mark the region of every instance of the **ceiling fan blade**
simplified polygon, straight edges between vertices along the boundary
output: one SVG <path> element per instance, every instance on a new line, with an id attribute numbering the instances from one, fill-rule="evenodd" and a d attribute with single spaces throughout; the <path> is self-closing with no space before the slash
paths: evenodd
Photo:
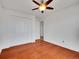
<path id="1" fill-rule="evenodd" d="M 49 0 L 46 2 L 46 6 L 47 5 L 53 1 L 54 0 Z"/>
<path id="2" fill-rule="evenodd" d="M 48 9 L 53 10 L 55 8 L 49 7 L 45 8 Z"/>
<path id="3" fill-rule="evenodd" d="M 37 10 L 39 8 L 33 8 L 35 9 L 31 9 L 33 10 Z"/>
<path id="4" fill-rule="evenodd" d="M 33 1 L 34 3 L 38 5 L 41 5 L 39 3 L 34 0 Z"/>

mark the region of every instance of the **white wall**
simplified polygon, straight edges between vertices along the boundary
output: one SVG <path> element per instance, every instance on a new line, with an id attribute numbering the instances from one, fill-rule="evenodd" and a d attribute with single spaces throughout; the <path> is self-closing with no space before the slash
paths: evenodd
<path id="1" fill-rule="evenodd" d="M 0 8 L 0 10 L 1 14 L 0 15 L 1 16 L 0 19 L 0 50 L 6 48 L 16 45 L 21 44 L 23 44 L 34 41 L 35 37 L 36 39 L 35 33 L 36 35 L 35 28 L 35 17 L 34 16 L 25 14 L 19 13 L 15 11 L 6 9 L 7 8 L 2 8 L 2 12 Z"/>
<path id="2" fill-rule="evenodd" d="M 1 3 L 0 6 L 0 52 L 1 52 L 2 40 L 1 36 L 2 38 L 2 26 L 1 23 L 2 25 L 1 18 L 2 20 L 1 16 L 2 12 Z"/>
<path id="3" fill-rule="evenodd" d="M 69 7 L 67 8 L 58 12 L 53 13 L 53 15 L 50 15 L 45 21 L 45 39 L 50 42 L 63 46 L 67 48 L 69 48 L 73 50 L 79 51 L 79 4 L 71 7 Z"/>

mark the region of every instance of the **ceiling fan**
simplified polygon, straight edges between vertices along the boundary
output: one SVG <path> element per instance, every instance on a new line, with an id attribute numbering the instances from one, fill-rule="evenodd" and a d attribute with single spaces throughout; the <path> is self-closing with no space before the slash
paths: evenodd
<path id="1" fill-rule="evenodd" d="M 41 3 L 36 2 L 38 1 L 33 0 L 34 3 L 38 5 L 39 6 L 31 10 L 37 10 L 38 9 L 42 12 L 40 13 L 44 13 L 45 8 L 46 9 L 53 10 L 55 8 L 51 7 L 48 7 L 48 5 L 54 0 L 49 0 L 45 2 L 42 0 L 41 1 Z"/>

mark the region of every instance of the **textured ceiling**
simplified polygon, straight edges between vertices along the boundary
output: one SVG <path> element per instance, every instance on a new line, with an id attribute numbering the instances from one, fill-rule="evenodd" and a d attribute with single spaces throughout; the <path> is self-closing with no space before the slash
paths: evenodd
<path id="1" fill-rule="evenodd" d="M 41 16 L 41 14 L 39 10 L 33 11 L 32 12 L 32 8 L 36 7 L 37 5 L 32 2 L 32 0 L 2 0 L 1 3 L 4 8 L 9 9 L 11 10 L 20 12 L 29 14 L 37 16 Z M 49 14 L 53 14 L 53 12 L 56 12 L 67 8 L 70 7 L 79 2 L 79 0 L 55 0 L 49 5 L 55 8 L 54 9 L 54 10 L 51 11 L 47 10 L 46 11 L 44 14 L 44 15 L 49 16 Z M 35 0 L 39 2 L 41 1 L 39 0 Z M 47 0 L 43 0 L 45 1 Z"/>

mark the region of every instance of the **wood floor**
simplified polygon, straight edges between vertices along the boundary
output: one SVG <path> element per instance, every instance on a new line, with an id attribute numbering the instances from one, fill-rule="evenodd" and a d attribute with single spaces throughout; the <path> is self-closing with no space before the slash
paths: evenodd
<path id="1" fill-rule="evenodd" d="M 0 59 L 79 59 L 79 52 L 74 51 L 61 47 L 51 43 L 44 41 L 40 39 L 38 40 L 36 40 L 36 42 L 29 43 L 17 46 L 12 47 L 5 49 L 3 49 L 1 55 L 0 54 Z"/>

